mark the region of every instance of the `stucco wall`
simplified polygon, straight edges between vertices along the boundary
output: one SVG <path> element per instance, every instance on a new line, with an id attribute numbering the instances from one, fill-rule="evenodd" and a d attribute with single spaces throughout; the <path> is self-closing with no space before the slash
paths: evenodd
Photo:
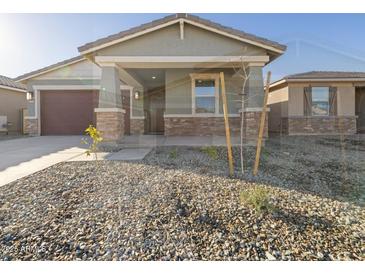
<path id="1" fill-rule="evenodd" d="M 288 116 L 303 116 L 304 114 L 304 87 L 309 85 L 301 84 L 290 84 L 289 87 L 289 97 L 288 112 Z"/>
<path id="2" fill-rule="evenodd" d="M 350 84 L 351 85 L 346 85 L 338 86 L 338 115 L 342 115 L 349 116 L 355 115 L 355 87 Z"/>
<path id="3" fill-rule="evenodd" d="M 101 76 L 101 71 L 100 67 L 88 60 L 84 60 L 73 64 L 69 65 L 52 71 L 41 75 L 33 79 L 36 79 L 34 80 L 55 79 L 68 79 L 72 78 L 76 79 L 79 78 L 100 78 Z"/>
<path id="4" fill-rule="evenodd" d="M 179 24 L 175 24 L 164 28 L 132 39 L 97 51 L 97 55 L 106 56 L 110 55 L 115 56 L 169 56 L 173 55 L 182 56 L 209 56 L 244 55 L 267 55 L 264 49 L 235 40 L 188 24 L 184 24 L 184 39 L 180 40 L 180 33 Z"/>
<path id="5" fill-rule="evenodd" d="M 274 132 L 280 132 L 282 129 L 282 118 L 287 117 L 288 115 L 288 100 L 289 96 L 288 89 L 289 91 L 288 86 L 285 86 L 278 89 L 271 92 L 270 92 L 268 100 L 268 104 L 270 108 L 269 116 L 268 119 L 269 127 L 269 131 Z"/>
<path id="6" fill-rule="evenodd" d="M 20 110 L 27 107 L 26 93 L 4 89 L 0 88 L 0 116 L 7 115 L 7 121 L 12 123 L 12 125 L 9 129 L 9 131 L 16 132 L 16 131 L 20 132 L 22 127 Z"/>
<path id="7" fill-rule="evenodd" d="M 242 79 L 239 77 L 233 77 L 234 72 L 233 69 L 214 69 L 207 71 L 200 71 L 192 69 L 168 69 L 166 72 L 166 91 L 165 95 L 166 99 L 166 109 L 165 114 L 192 114 L 192 83 L 189 73 L 218 73 L 222 70 L 225 74 L 225 78 L 227 99 L 229 113 L 238 115 L 240 107 L 240 94 L 242 87 Z M 219 112 L 223 113 L 221 94 L 220 90 L 219 106 Z"/>

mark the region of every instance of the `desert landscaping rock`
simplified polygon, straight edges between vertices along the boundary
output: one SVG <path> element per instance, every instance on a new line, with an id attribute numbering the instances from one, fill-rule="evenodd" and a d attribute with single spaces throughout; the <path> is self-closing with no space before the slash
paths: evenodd
<path id="1" fill-rule="evenodd" d="M 264 159 L 260 177 L 263 186 L 269 191 L 274 210 L 268 213 L 259 214 L 253 209 L 240 203 L 240 191 L 259 185 L 258 178 L 249 179 L 238 176 L 239 165 L 236 166 L 237 176 L 233 178 L 226 177 L 225 154 L 224 149 L 218 149 L 218 159 L 213 159 L 199 148 L 164 148 L 154 149 L 142 162 L 101 161 L 97 164 L 90 162 L 68 162 L 59 164 L 0 188 L 0 260 L 7 260 L 365 260 L 365 208 L 353 199 L 362 195 L 339 195 L 329 189 L 333 184 L 325 183 L 327 190 L 322 193 L 319 186 L 314 188 L 316 183 L 302 185 L 297 181 L 287 178 L 281 182 L 278 171 L 267 174 L 270 167 L 268 159 Z M 297 140 L 295 145 L 281 145 L 279 149 L 290 154 L 277 154 L 278 146 L 267 144 L 265 151 L 277 159 L 273 164 L 292 163 L 297 158 L 291 172 L 308 159 L 300 158 L 304 153 L 314 160 L 319 155 L 310 155 L 315 149 L 308 146 L 302 152 L 294 148 L 301 142 Z M 313 166 L 311 178 L 316 179 L 320 185 L 324 179 L 323 174 L 315 176 Z M 363 152 L 351 150 L 358 155 L 349 160 L 363 159 Z M 334 161 L 335 155 L 322 155 L 322 160 Z M 363 178 L 360 170 L 356 175 L 352 170 L 347 176 Z M 317 143 L 317 150 L 322 146 L 325 154 L 327 145 Z M 297 176 L 286 174 L 290 178 L 305 178 Z M 330 152 L 336 154 L 337 147 Z M 332 176 L 337 176 L 336 169 Z M 326 176 L 332 175 L 325 171 Z"/>

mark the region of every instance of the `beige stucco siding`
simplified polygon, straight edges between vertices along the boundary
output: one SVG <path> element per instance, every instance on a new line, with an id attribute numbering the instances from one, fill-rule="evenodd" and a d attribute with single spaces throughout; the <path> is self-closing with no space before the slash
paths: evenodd
<path id="1" fill-rule="evenodd" d="M 338 115 L 351 116 L 355 115 L 355 87 L 352 85 L 346 85 L 341 86 L 338 86 L 338 111 Z"/>
<path id="2" fill-rule="evenodd" d="M 267 55 L 264 49 L 235 40 L 188 24 L 184 24 L 184 39 L 180 40 L 180 28 L 178 23 L 164 28 L 123 42 L 97 51 L 97 55 L 104 56 L 218 56 L 241 55 Z"/>
<path id="3" fill-rule="evenodd" d="M 8 130 L 13 132 L 17 131 L 20 132 L 22 127 L 21 120 L 21 115 L 20 110 L 27 107 L 26 92 L 13 91 L 1 88 L 0 89 L 0 116 L 7 115 L 7 121 L 12 123 L 12 126 Z"/>
<path id="4" fill-rule="evenodd" d="M 269 93 L 268 103 L 270 110 L 268 119 L 269 123 L 269 131 L 274 132 L 278 132 L 281 130 L 281 126 L 282 118 L 284 118 L 288 116 L 288 102 L 289 94 L 288 90 L 289 90 L 288 86 L 285 86 L 273 91 Z"/>
<path id="5" fill-rule="evenodd" d="M 304 87 L 307 85 L 299 84 L 300 85 L 295 84 L 291 85 L 290 83 L 289 88 L 289 94 L 288 98 L 289 98 L 288 112 L 288 116 L 303 116 L 304 114 Z"/>

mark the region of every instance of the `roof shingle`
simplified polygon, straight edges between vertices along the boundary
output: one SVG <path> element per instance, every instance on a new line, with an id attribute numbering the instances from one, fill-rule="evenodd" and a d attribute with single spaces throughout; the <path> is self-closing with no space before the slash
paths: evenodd
<path id="1" fill-rule="evenodd" d="M 86 44 L 78 48 L 79 52 L 83 52 L 88 50 L 94 47 L 103 45 L 104 44 L 142 31 L 151 28 L 158 26 L 158 25 L 170 22 L 179 18 L 185 18 L 200 24 L 220 30 L 239 37 L 257 42 L 274 48 L 281 51 L 286 51 L 286 46 L 270 40 L 261 37 L 228 27 L 222 25 L 200 17 L 194 15 L 188 14 L 173 14 L 160 19 L 155 20 L 127 30 L 108 36 Z"/>
<path id="2" fill-rule="evenodd" d="M 15 82 L 14 79 L 4 76 L 0 75 L 0 86 L 4 86 L 8 87 L 13 88 L 24 90 L 26 91 L 26 86 L 20 83 Z"/>

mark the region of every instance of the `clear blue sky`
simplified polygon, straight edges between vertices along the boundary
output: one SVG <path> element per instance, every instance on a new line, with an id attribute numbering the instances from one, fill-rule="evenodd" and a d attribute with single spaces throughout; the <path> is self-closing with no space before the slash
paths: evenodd
<path id="1" fill-rule="evenodd" d="M 287 52 L 265 68 L 273 71 L 273 80 L 288 74 L 312 70 L 334 70 L 365 71 L 365 14 L 196 14 L 216 22 L 282 43 L 288 46 Z M 97 39 L 164 16 L 167 14 L 0 14 L 0 74 L 13 77 L 57 62 L 78 55 L 77 47 L 86 43 Z"/>

